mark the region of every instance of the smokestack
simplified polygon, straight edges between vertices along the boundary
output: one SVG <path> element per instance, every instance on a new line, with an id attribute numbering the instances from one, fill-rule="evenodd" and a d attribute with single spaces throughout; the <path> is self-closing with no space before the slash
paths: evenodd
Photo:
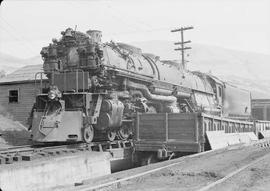
<path id="1" fill-rule="evenodd" d="M 86 33 L 90 36 L 93 42 L 96 43 L 100 44 L 101 42 L 102 32 L 98 30 L 88 30 Z"/>

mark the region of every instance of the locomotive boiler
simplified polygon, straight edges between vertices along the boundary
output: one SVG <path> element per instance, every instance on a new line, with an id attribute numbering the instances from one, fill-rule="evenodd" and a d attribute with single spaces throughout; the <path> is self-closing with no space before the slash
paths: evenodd
<path id="1" fill-rule="evenodd" d="M 173 61 L 161 61 L 159 57 L 152 54 L 143 53 L 141 49 L 127 44 L 114 42 L 102 43 L 101 39 L 102 35 L 100 31 L 90 30 L 85 33 L 79 32 L 69 28 L 61 33 L 62 37 L 58 40 L 54 39 L 50 45 L 42 48 L 41 54 L 44 61 L 43 66 L 44 72 L 49 80 L 50 86 L 48 92 L 37 95 L 32 118 L 32 127 L 33 141 L 42 143 L 51 142 L 82 141 L 89 143 L 94 140 L 103 140 L 126 139 L 131 136 L 134 119 L 137 112 L 166 113 L 193 112 L 201 111 L 217 115 L 236 116 L 240 118 L 247 118 L 250 113 L 250 98 L 248 92 L 236 88 L 221 81 L 212 75 L 188 71 L 180 63 Z M 232 102 L 234 98 L 231 93 L 235 89 L 239 90 L 243 96 L 241 100 Z M 233 104 L 234 112 L 230 113 Z"/>

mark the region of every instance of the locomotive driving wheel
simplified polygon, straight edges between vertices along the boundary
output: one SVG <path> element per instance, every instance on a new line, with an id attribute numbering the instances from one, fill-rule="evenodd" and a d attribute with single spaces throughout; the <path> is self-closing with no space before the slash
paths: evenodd
<path id="1" fill-rule="evenodd" d="M 122 140 L 124 140 L 128 139 L 131 135 L 132 134 L 131 127 L 129 125 L 125 124 L 123 124 L 117 132 L 118 137 Z"/>
<path id="2" fill-rule="evenodd" d="M 116 132 L 114 131 L 109 131 L 111 130 L 107 131 L 107 139 L 110 141 L 114 141 L 116 137 Z"/>
<path id="3" fill-rule="evenodd" d="M 87 143 L 88 143 L 92 142 L 94 135 L 94 130 L 92 126 L 93 125 L 88 125 L 84 127 L 83 130 L 83 141 Z"/>

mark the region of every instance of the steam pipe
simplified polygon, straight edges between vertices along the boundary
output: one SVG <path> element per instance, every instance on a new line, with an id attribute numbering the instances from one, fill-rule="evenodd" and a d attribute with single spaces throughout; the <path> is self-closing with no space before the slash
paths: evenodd
<path id="1" fill-rule="evenodd" d="M 177 98 L 173 96 L 167 96 L 152 94 L 149 90 L 146 85 L 136 83 L 128 80 L 126 84 L 129 87 L 141 90 L 143 94 L 144 97 L 151 100 L 159 101 L 172 102 L 176 102 L 177 100 Z"/>

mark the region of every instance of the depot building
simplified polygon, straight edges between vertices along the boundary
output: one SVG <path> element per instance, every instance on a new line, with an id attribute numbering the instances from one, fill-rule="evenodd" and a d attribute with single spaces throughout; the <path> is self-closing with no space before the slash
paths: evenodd
<path id="1" fill-rule="evenodd" d="M 29 65 L 19 69 L 14 72 L 9 74 L 5 77 L 0 79 L 0 105 L 2 112 L 6 112 L 12 116 L 13 120 L 21 122 L 23 125 L 27 125 L 27 120 L 29 116 L 35 101 L 35 96 L 48 86 L 48 80 L 44 74 L 42 73 L 43 71 L 42 65 Z"/>

